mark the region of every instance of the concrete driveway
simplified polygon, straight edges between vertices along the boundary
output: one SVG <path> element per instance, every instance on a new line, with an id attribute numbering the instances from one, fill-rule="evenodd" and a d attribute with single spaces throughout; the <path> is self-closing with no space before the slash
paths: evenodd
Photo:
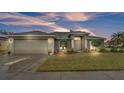
<path id="1" fill-rule="evenodd" d="M 38 66 L 42 64 L 47 58 L 47 56 L 45 55 L 12 55 L 10 56 L 6 55 L 2 55 L 4 56 L 0 56 L 0 79 L 9 79 L 9 78 L 18 74 L 22 72 L 35 72 Z"/>

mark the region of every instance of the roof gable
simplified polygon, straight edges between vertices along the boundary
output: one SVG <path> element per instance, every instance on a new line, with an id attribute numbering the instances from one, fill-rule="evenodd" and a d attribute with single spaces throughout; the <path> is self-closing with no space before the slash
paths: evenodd
<path id="1" fill-rule="evenodd" d="M 56 32 L 48 33 L 54 35 L 55 35 L 57 39 L 69 39 L 69 37 L 74 35 L 78 36 L 82 35 L 80 36 L 89 35 L 89 33 L 78 31 L 71 31 L 69 32 Z"/>
<path id="2" fill-rule="evenodd" d="M 56 36 L 56 39 L 68 39 L 70 32 L 53 32 L 48 34 L 56 35 L 54 36 Z"/>
<path id="3" fill-rule="evenodd" d="M 30 31 L 28 32 L 15 33 L 11 36 L 24 36 L 29 35 L 40 36 L 45 37 L 43 36 L 51 37 L 49 36 L 53 37 L 53 36 L 57 39 L 68 39 L 72 36 L 83 36 L 87 35 L 88 37 L 88 39 L 106 39 L 102 37 L 93 36 L 89 36 L 89 33 L 85 32 L 77 31 L 63 32 L 54 32 L 48 33 L 41 31 Z"/>

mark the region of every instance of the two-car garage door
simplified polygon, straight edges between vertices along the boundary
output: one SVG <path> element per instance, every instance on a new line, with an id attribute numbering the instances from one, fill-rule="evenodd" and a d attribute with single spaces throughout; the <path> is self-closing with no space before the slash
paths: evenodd
<path id="1" fill-rule="evenodd" d="M 32 54 L 48 54 L 48 40 L 47 39 L 45 40 L 15 40 L 14 43 L 14 52 L 17 54 L 29 54 L 27 53 Z"/>

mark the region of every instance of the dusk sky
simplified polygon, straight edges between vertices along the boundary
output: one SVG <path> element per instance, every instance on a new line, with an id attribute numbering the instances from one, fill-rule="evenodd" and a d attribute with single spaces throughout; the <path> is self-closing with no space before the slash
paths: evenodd
<path id="1" fill-rule="evenodd" d="M 16 12 L 8 13 L 7 12 L 3 13 L 1 11 L 0 16 L 0 29 L 3 29 L 7 31 L 18 32 L 26 31 L 39 30 L 47 32 L 57 31 L 60 32 L 70 31 L 68 30 L 70 29 L 78 31 L 79 30 L 91 33 L 91 35 L 96 35 L 108 38 L 110 38 L 111 34 L 115 32 L 124 31 L 124 13 L 114 12 L 116 13 L 110 12 L 106 13 L 100 12 L 88 12 L 90 13 L 82 12 L 60 12 L 56 13 L 52 12 L 24 12 L 14 13 Z"/>

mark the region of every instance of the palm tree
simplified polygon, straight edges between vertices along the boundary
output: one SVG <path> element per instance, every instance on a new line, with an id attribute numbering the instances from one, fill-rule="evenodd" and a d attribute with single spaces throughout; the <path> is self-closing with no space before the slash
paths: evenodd
<path id="1" fill-rule="evenodd" d="M 109 48 L 111 48 L 113 46 L 113 42 L 111 40 L 107 40 L 105 43 L 105 46 Z"/>
<path id="2" fill-rule="evenodd" d="M 122 48 L 124 48 L 124 33 L 123 31 L 121 35 L 122 43 Z"/>
<path id="3" fill-rule="evenodd" d="M 123 41 L 122 35 L 123 36 L 124 36 L 124 35 L 121 34 L 123 33 L 121 32 L 116 32 L 118 33 L 113 33 L 111 41 L 113 42 L 113 47 L 119 47 L 120 43 L 121 45 Z"/>

